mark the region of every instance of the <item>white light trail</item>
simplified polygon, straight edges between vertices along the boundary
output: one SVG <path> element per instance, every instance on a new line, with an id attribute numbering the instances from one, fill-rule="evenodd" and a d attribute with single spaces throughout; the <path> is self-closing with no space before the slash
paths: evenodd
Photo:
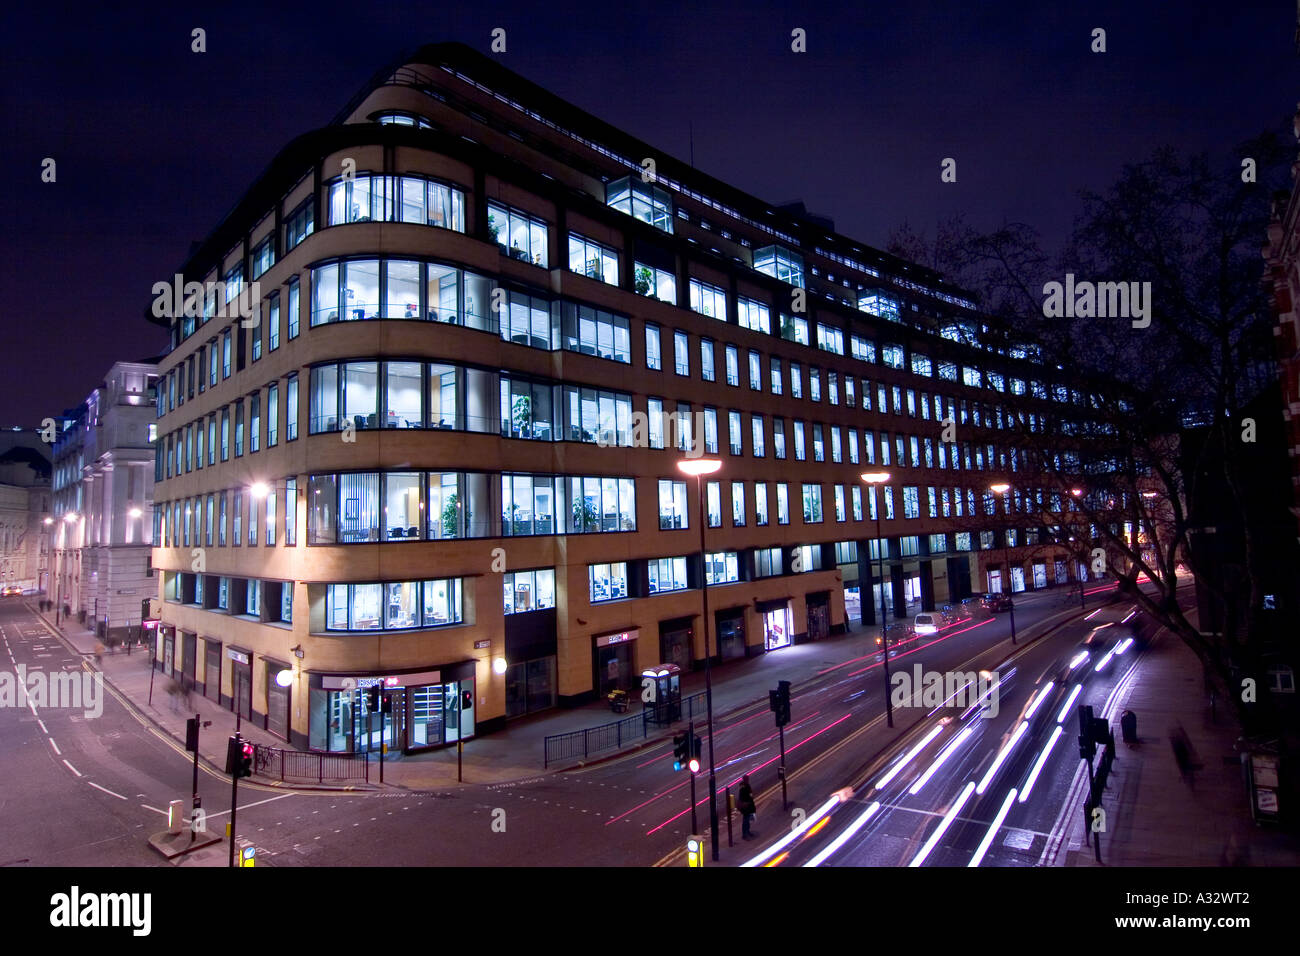
<path id="1" fill-rule="evenodd" d="M 911 761 L 922 750 L 943 730 L 941 724 L 932 729 L 917 745 L 882 778 L 876 783 L 874 790 L 879 791 L 889 784 Z"/>
<path id="2" fill-rule="evenodd" d="M 1018 800 L 1022 803 L 1026 801 L 1057 740 L 1063 735 L 1063 728 L 1058 724 L 1048 742 L 1045 746 L 1026 781 L 1024 790 L 1019 796 Z"/>
<path id="3" fill-rule="evenodd" d="M 909 863 L 909 867 L 920 867 L 950 826 L 975 789 L 975 781 L 969 781 L 963 790 L 961 795 L 944 817 L 941 823 L 916 857 Z"/>
<path id="4" fill-rule="evenodd" d="M 1011 751 L 1028 730 L 1030 725 L 1024 720 L 1017 728 L 1010 739 L 999 754 L 976 789 L 977 794 L 982 795 L 986 790 L 999 769 L 1009 755 Z"/>
<path id="5" fill-rule="evenodd" d="M 988 829 L 975 854 L 968 864 L 968 868 L 976 868 L 980 865 L 996 834 L 1002 825 L 1017 795 L 1017 790 L 1013 787 L 1008 794 L 998 813 Z"/>
<path id="6" fill-rule="evenodd" d="M 1025 719 L 1027 720 L 1032 718 L 1037 710 L 1050 693 L 1054 687 L 1054 681 L 1049 681 L 1042 689 L 1027 713 Z"/>
<path id="7" fill-rule="evenodd" d="M 801 837 L 806 831 L 834 808 L 842 799 L 839 793 L 833 796 L 812 815 L 807 818 L 803 823 L 780 841 L 754 857 L 742 864 L 742 868 L 759 866 Z"/>
<path id="8" fill-rule="evenodd" d="M 805 867 L 817 867 L 837 851 L 862 828 L 879 809 L 881 805 L 878 800 L 871 804 L 869 808 L 852 823 L 841 835 L 810 861 L 804 864 Z"/>
<path id="9" fill-rule="evenodd" d="M 971 725 L 965 728 L 937 757 L 931 765 L 909 790 L 910 795 L 916 795 L 939 769 L 943 764 L 961 745 L 973 732 L 975 726 Z"/>
<path id="10" fill-rule="evenodd" d="M 1082 688 L 1082 684 L 1077 684 L 1063 705 L 1058 714 L 1057 723 L 1061 723 L 1068 715 L 1071 707 L 1080 695 Z"/>

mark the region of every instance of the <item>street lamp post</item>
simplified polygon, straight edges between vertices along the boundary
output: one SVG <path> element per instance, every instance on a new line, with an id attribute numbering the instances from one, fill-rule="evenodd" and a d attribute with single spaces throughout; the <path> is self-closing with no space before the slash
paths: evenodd
<path id="1" fill-rule="evenodd" d="M 877 535 L 878 565 L 879 569 L 878 578 L 881 594 L 880 606 L 881 616 L 881 643 L 883 655 L 884 694 L 888 728 L 893 728 L 892 702 L 890 692 L 889 660 L 887 632 L 887 615 L 885 603 L 884 558 L 884 545 L 881 528 L 881 514 L 883 503 L 880 496 L 874 494 L 875 487 L 888 481 L 890 476 L 888 472 L 870 472 L 861 474 L 861 479 L 873 487 L 873 500 L 875 504 Z"/>
<path id="2" fill-rule="evenodd" d="M 1016 646 L 1016 632 L 1014 612 L 1014 593 L 1007 540 L 1007 529 L 1003 528 L 1003 540 L 1004 562 L 1006 566 L 1007 584 L 1007 591 L 1010 601 L 1010 617 L 1011 643 Z M 990 490 L 998 494 L 1005 495 L 1011 486 L 1005 483 L 998 483 L 990 486 Z"/>
<path id="3" fill-rule="evenodd" d="M 709 744 L 709 791 L 712 858 L 715 862 L 719 860 L 720 838 L 716 796 L 716 781 L 712 703 L 710 633 L 707 589 L 708 585 L 707 556 L 705 538 L 706 526 L 703 477 L 717 472 L 723 464 L 719 459 L 697 458 L 678 461 L 678 468 L 683 474 L 695 476 L 699 508 L 702 609 L 703 620 L 706 688 L 706 715 Z"/>

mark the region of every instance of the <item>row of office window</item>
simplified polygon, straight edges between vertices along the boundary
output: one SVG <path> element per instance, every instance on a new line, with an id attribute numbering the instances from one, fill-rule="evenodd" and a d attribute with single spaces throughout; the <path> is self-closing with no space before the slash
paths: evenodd
<path id="1" fill-rule="evenodd" d="M 456 472 L 365 472 L 314 475 L 307 478 L 309 545 L 636 531 L 635 482 L 630 478 L 587 477 Z M 279 527 L 284 546 L 296 545 L 297 478 L 283 481 L 283 498 L 275 487 L 259 499 L 245 488 L 155 505 L 154 539 L 169 547 L 258 545 L 275 546 Z M 879 493 L 883 519 L 923 517 L 944 518 L 995 514 L 997 497 L 984 490 L 944 486 L 900 485 L 896 512 L 894 485 L 883 485 Z M 790 489 L 786 482 L 730 481 L 729 509 L 732 527 L 771 524 L 770 503 L 778 525 L 790 524 Z M 663 530 L 690 529 L 693 502 L 686 481 L 662 478 L 658 482 L 659 528 Z M 867 488 L 865 512 L 862 485 L 832 484 L 830 502 L 835 523 L 877 519 L 876 488 Z M 1064 509 L 1069 498 L 1040 489 L 1007 497 L 1004 512 L 1039 515 L 1046 509 Z M 821 482 L 798 485 L 804 524 L 818 524 L 826 520 Z M 722 481 L 706 482 L 705 519 L 708 527 L 721 527 L 723 514 Z M 672 580 L 671 569 L 664 568 L 664 580 Z"/>
<path id="2" fill-rule="evenodd" d="M 282 441 L 295 441 L 298 437 L 299 413 L 299 395 L 298 376 L 294 373 L 284 380 L 282 409 L 280 382 L 274 382 L 252 394 L 181 427 L 155 441 L 155 482 L 178 476 L 226 461 L 236 458 L 278 445 Z"/>
<path id="3" fill-rule="evenodd" d="M 328 183 L 329 226 L 369 220 L 423 223 L 464 232 L 464 190 L 422 176 L 362 174 Z M 526 212 L 492 201 L 488 203 L 489 226 L 494 238 L 509 255 L 543 266 L 547 265 L 547 223 Z M 607 189 L 608 205 L 671 230 L 672 200 L 659 188 L 627 177 Z M 569 237 L 570 268 L 610 283 L 618 283 L 618 251 L 572 232 Z M 803 286 L 803 257 L 781 245 L 771 245 L 754 253 L 754 268 L 797 286 Z M 727 316 L 725 291 L 700 280 L 691 280 L 690 308 L 721 319 Z M 1011 392 L 1083 404 L 1087 398 L 1075 390 L 1012 378 Z M 738 300 L 738 324 L 771 335 L 771 315 L 766 304 L 743 298 Z M 897 319 L 898 298 L 880 290 L 867 290 L 860 298 L 858 308 L 887 319 Z M 332 313 L 341 318 L 379 316 L 379 296 L 373 293 L 357 300 L 340 300 Z M 658 270 L 636 262 L 637 292 L 675 301 L 675 289 L 666 294 Z M 960 380 L 967 385 L 1005 391 L 1009 387 L 1002 373 L 963 366 Z M 816 330 L 816 347 L 841 355 L 845 354 L 845 330 L 819 321 Z M 311 224 L 301 222 L 311 205 L 307 202 L 290 214 L 283 245 L 287 251 L 311 232 Z M 275 237 L 267 237 L 251 250 L 250 269 L 256 279 L 275 262 Z M 807 319 L 782 315 L 781 335 L 809 345 Z M 232 299 L 243 286 L 243 263 L 225 273 L 226 299 Z M 430 309 L 407 298 L 402 300 L 400 316 L 387 309 L 384 317 L 426 316 Z M 865 361 L 875 359 L 875 346 L 852 335 L 850 354 Z M 903 347 L 889 344 L 881 349 L 881 358 L 890 367 L 903 368 Z M 935 367 L 925 355 L 912 356 L 913 374 L 933 376 Z M 939 376 L 958 382 L 956 363 L 937 363 Z M 205 301 L 205 321 L 212 311 Z"/>
<path id="4" fill-rule="evenodd" d="M 291 547 L 297 545 L 297 516 L 298 494 L 296 477 L 282 481 L 283 493 L 272 487 L 260 498 L 249 489 L 223 490 L 180 500 L 154 503 L 154 540 L 162 547 L 195 547 L 258 546 L 259 540 L 267 546 L 275 546 L 278 540 L 282 545 Z"/>
<path id="5" fill-rule="evenodd" d="M 322 545 L 503 536 L 522 536 L 636 531 L 634 481 L 630 478 L 503 474 L 498 476 L 475 472 L 366 472 L 314 475 L 308 478 L 308 544 Z"/>
<path id="6" fill-rule="evenodd" d="M 383 259 L 349 260 L 321 265 L 312 270 L 313 298 L 311 322 L 313 326 L 340 321 L 379 319 L 421 319 L 456 324 L 499 334 L 502 340 L 544 350 L 563 349 L 626 363 L 631 363 L 629 318 L 570 300 L 552 300 L 517 290 L 499 288 L 491 279 L 431 260 Z"/>
<path id="7" fill-rule="evenodd" d="M 293 618 L 293 582 L 242 578 L 200 573 L 164 572 L 164 600 L 237 616 L 252 617 L 263 622 L 291 625 Z"/>
<path id="8" fill-rule="evenodd" d="M 200 346 L 197 350 L 159 379 L 156 395 L 157 418 L 183 405 L 187 399 L 193 399 L 245 367 L 244 356 L 238 354 L 240 341 L 247 337 L 249 358 L 253 362 L 259 361 L 265 351 L 277 351 L 285 334 L 290 341 L 299 335 L 299 281 L 295 276 L 285 286 L 283 296 L 278 290 L 261 302 L 246 329 L 242 323 L 222 330 Z"/>

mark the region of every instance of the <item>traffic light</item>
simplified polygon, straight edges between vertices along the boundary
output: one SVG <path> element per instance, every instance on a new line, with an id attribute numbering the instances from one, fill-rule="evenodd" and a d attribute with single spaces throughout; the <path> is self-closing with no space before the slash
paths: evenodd
<path id="1" fill-rule="evenodd" d="M 674 763 L 673 767 L 674 771 L 680 771 L 688 762 L 690 758 L 689 745 L 687 734 L 674 735 Z"/>
<path id="2" fill-rule="evenodd" d="M 236 777 L 247 777 L 252 775 L 252 769 L 254 748 L 252 743 L 241 739 L 238 735 L 233 735 L 229 738 L 228 743 L 225 772 Z"/>
<path id="3" fill-rule="evenodd" d="M 376 686 L 372 686 L 366 690 L 367 711 L 371 713 L 379 711 L 380 707 L 380 689 Z"/>
<path id="4" fill-rule="evenodd" d="M 234 735 L 229 738 L 227 751 L 226 772 L 236 777 L 247 777 L 252 775 L 252 768 L 254 748 L 252 743 L 241 739 L 238 735 Z"/>
<path id="5" fill-rule="evenodd" d="M 775 714 L 776 727 L 782 727 L 790 722 L 790 681 L 778 681 L 778 689 L 769 692 L 769 707 Z"/>
<path id="6" fill-rule="evenodd" d="M 701 739 L 698 735 L 694 735 L 691 744 L 691 748 L 690 759 L 688 763 L 688 768 L 693 775 L 700 771 L 700 759 L 702 746 Z"/>

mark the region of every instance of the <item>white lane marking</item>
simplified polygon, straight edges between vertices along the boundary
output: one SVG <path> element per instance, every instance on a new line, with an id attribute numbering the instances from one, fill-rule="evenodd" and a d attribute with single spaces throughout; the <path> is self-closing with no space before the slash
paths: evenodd
<path id="1" fill-rule="evenodd" d="M 61 756 L 61 750 L 60 750 L 52 737 L 47 737 L 51 746 L 52 746 L 55 751 L 57 755 Z"/>
<path id="2" fill-rule="evenodd" d="M 92 781 L 87 781 L 89 785 L 121 800 L 126 800 L 127 798 L 97 784 Z"/>
<path id="3" fill-rule="evenodd" d="M 48 731 L 43 722 L 38 717 L 37 722 L 41 729 L 42 733 L 48 734 Z"/>
<path id="4" fill-rule="evenodd" d="M 70 763 L 65 757 L 62 762 L 78 777 L 85 776 L 78 771 Z"/>
<path id="5" fill-rule="evenodd" d="M 278 800 L 287 798 L 297 795 L 292 793 L 284 794 L 264 800 L 244 805 L 244 809 L 253 807 Z M 208 819 L 221 816 L 229 813 L 229 809 L 208 814 Z"/>
<path id="6" fill-rule="evenodd" d="M 143 808 L 147 809 L 166 817 L 169 816 L 168 812 L 144 804 L 140 804 Z"/>

